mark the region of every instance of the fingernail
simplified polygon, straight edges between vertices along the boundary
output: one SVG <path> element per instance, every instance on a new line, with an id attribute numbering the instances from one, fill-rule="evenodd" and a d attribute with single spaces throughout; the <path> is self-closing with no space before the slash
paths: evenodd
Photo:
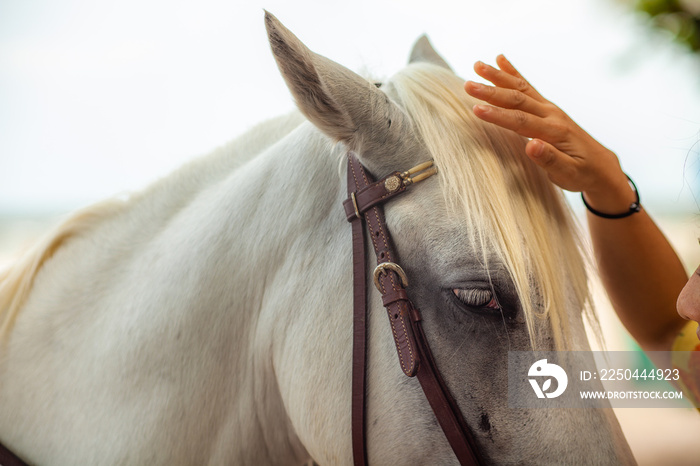
<path id="1" fill-rule="evenodd" d="M 474 112 L 478 112 L 482 114 L 485 114 L 489 112 L 491 108 L 490 106 L 477 104 L 477 105 L 474 106 L 473 109 Z"/>
<path id="2" fill-rule="evenodd" d="M 532 155 L 535 157 L 539 157 L 543 154 L 544 145 L 541 140 L 536 140 L 536 139 L 531 141 L 531 145 L 533 146 L 533 150 Z"/>
<path id="3" fill-rule="evenodd" d="M 476 82 L 471 81 L 467 81 L 467 83 L 469 87 L 472 91 L 478 92 L 480 91 L 485 87 L 481 84 Z"/>

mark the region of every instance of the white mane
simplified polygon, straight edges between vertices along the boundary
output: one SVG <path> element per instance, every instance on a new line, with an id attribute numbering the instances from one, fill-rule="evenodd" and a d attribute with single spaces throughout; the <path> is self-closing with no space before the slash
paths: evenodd
<path id="1" fill-rule="evenodd" d="M 565 310 L 571 307 L 589 310 L 589 318 L 596 320 L 591 308 L 584 256 L 576 222 L 560 190 L 549 181 L 546 174 L 524 157 L 525 139 L 517 134 L 483 122 L 474 116 L 471 110 L 476 101 L 464 92 L 462 80 L 443 67 L 418 62 L 407 67 L 391 79 L 399 98 L 439 168 L 444 197 L 452 215 L 466 219 L 471 229 L 472 247 L 483 253 L 483 263 L 488 268 L 490 252 L 506 265 L 521 299 L 532 341 L 535 347 L 541 322 L 550 318 L 557 348 L 570 347 L 569 322 Z"/>

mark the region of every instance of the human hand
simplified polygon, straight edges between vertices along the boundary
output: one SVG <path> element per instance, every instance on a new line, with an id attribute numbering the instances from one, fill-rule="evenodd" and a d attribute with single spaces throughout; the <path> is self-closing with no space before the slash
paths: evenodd
<path id="1" fill-rule="evenodd" d="M 569 191 L 583 192 L 588 202 L 598 210 L 612 213 L 626 211 L 634 196 L 615 154 L 603 146 L 573 121 L 566 113 L 543 97 L 529 84 L 502 54 L 496 59 L 499 69 L 477 61 L 474 67 L 476 73 L 495 85 L 489 86 L 470 81 L 465 82 L 465 89 L 468 94 L 491 105 L 477 104 L 473 110 L 476 116 L 483 120 L 513 131 L 531 139 L 526 146 L 526 155 L 535 163 L 544 169 L 552 182 Z"/>

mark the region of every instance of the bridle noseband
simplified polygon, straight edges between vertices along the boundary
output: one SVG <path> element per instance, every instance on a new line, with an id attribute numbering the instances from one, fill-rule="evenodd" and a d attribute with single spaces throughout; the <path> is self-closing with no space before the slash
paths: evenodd
<path id="1" fill-rule="evenodd" d="M 409 185 L 423 180 L 438 173 L 432 162 L 423 163 L 406 172 L 394 172 L 375 183 L 354 153 L 348 152 L 348 198 L 343 203 L 347 219 L 352 224 L 354 299 L 352 398 L 352 446 L 355 465 L 367 465 L 367 456 L 365 426 L 366 360 L 366 332 L 367 314 L 365 228 L 366 223 L 378 264 L 374 270 L 373 277 L 375 285 L 382 295 L 383 304 L 387 311 L 401 368 L 408 377 L 416 376 L 435 415 L 447 439 L 461 465 L 476 465 L 483 464 L 478 454 L 477 446 L 456 403 L 439 373 L 422 329 L 420 311 L 414 307 L 407 294 L 408 279 L 399 264 L 385 221 L 382 204 L 405 191 Z"/>

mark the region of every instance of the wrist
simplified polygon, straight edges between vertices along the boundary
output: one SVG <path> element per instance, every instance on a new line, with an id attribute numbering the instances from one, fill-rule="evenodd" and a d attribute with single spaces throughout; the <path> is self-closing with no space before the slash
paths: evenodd
<path id="1" fill-rule="evenodd" d="M 600 183 L 593 188 L 582 192 L 582 198 L 584 203 L 590 212 L 597 216 L 607 218 L 622 218 L 630 215 L 640 210 L 640 204 L 639 195 L 636 187 L 629 177 L 620 171 L 622 178 L 617 177 L 609 183 L 606 184 Z"/>

